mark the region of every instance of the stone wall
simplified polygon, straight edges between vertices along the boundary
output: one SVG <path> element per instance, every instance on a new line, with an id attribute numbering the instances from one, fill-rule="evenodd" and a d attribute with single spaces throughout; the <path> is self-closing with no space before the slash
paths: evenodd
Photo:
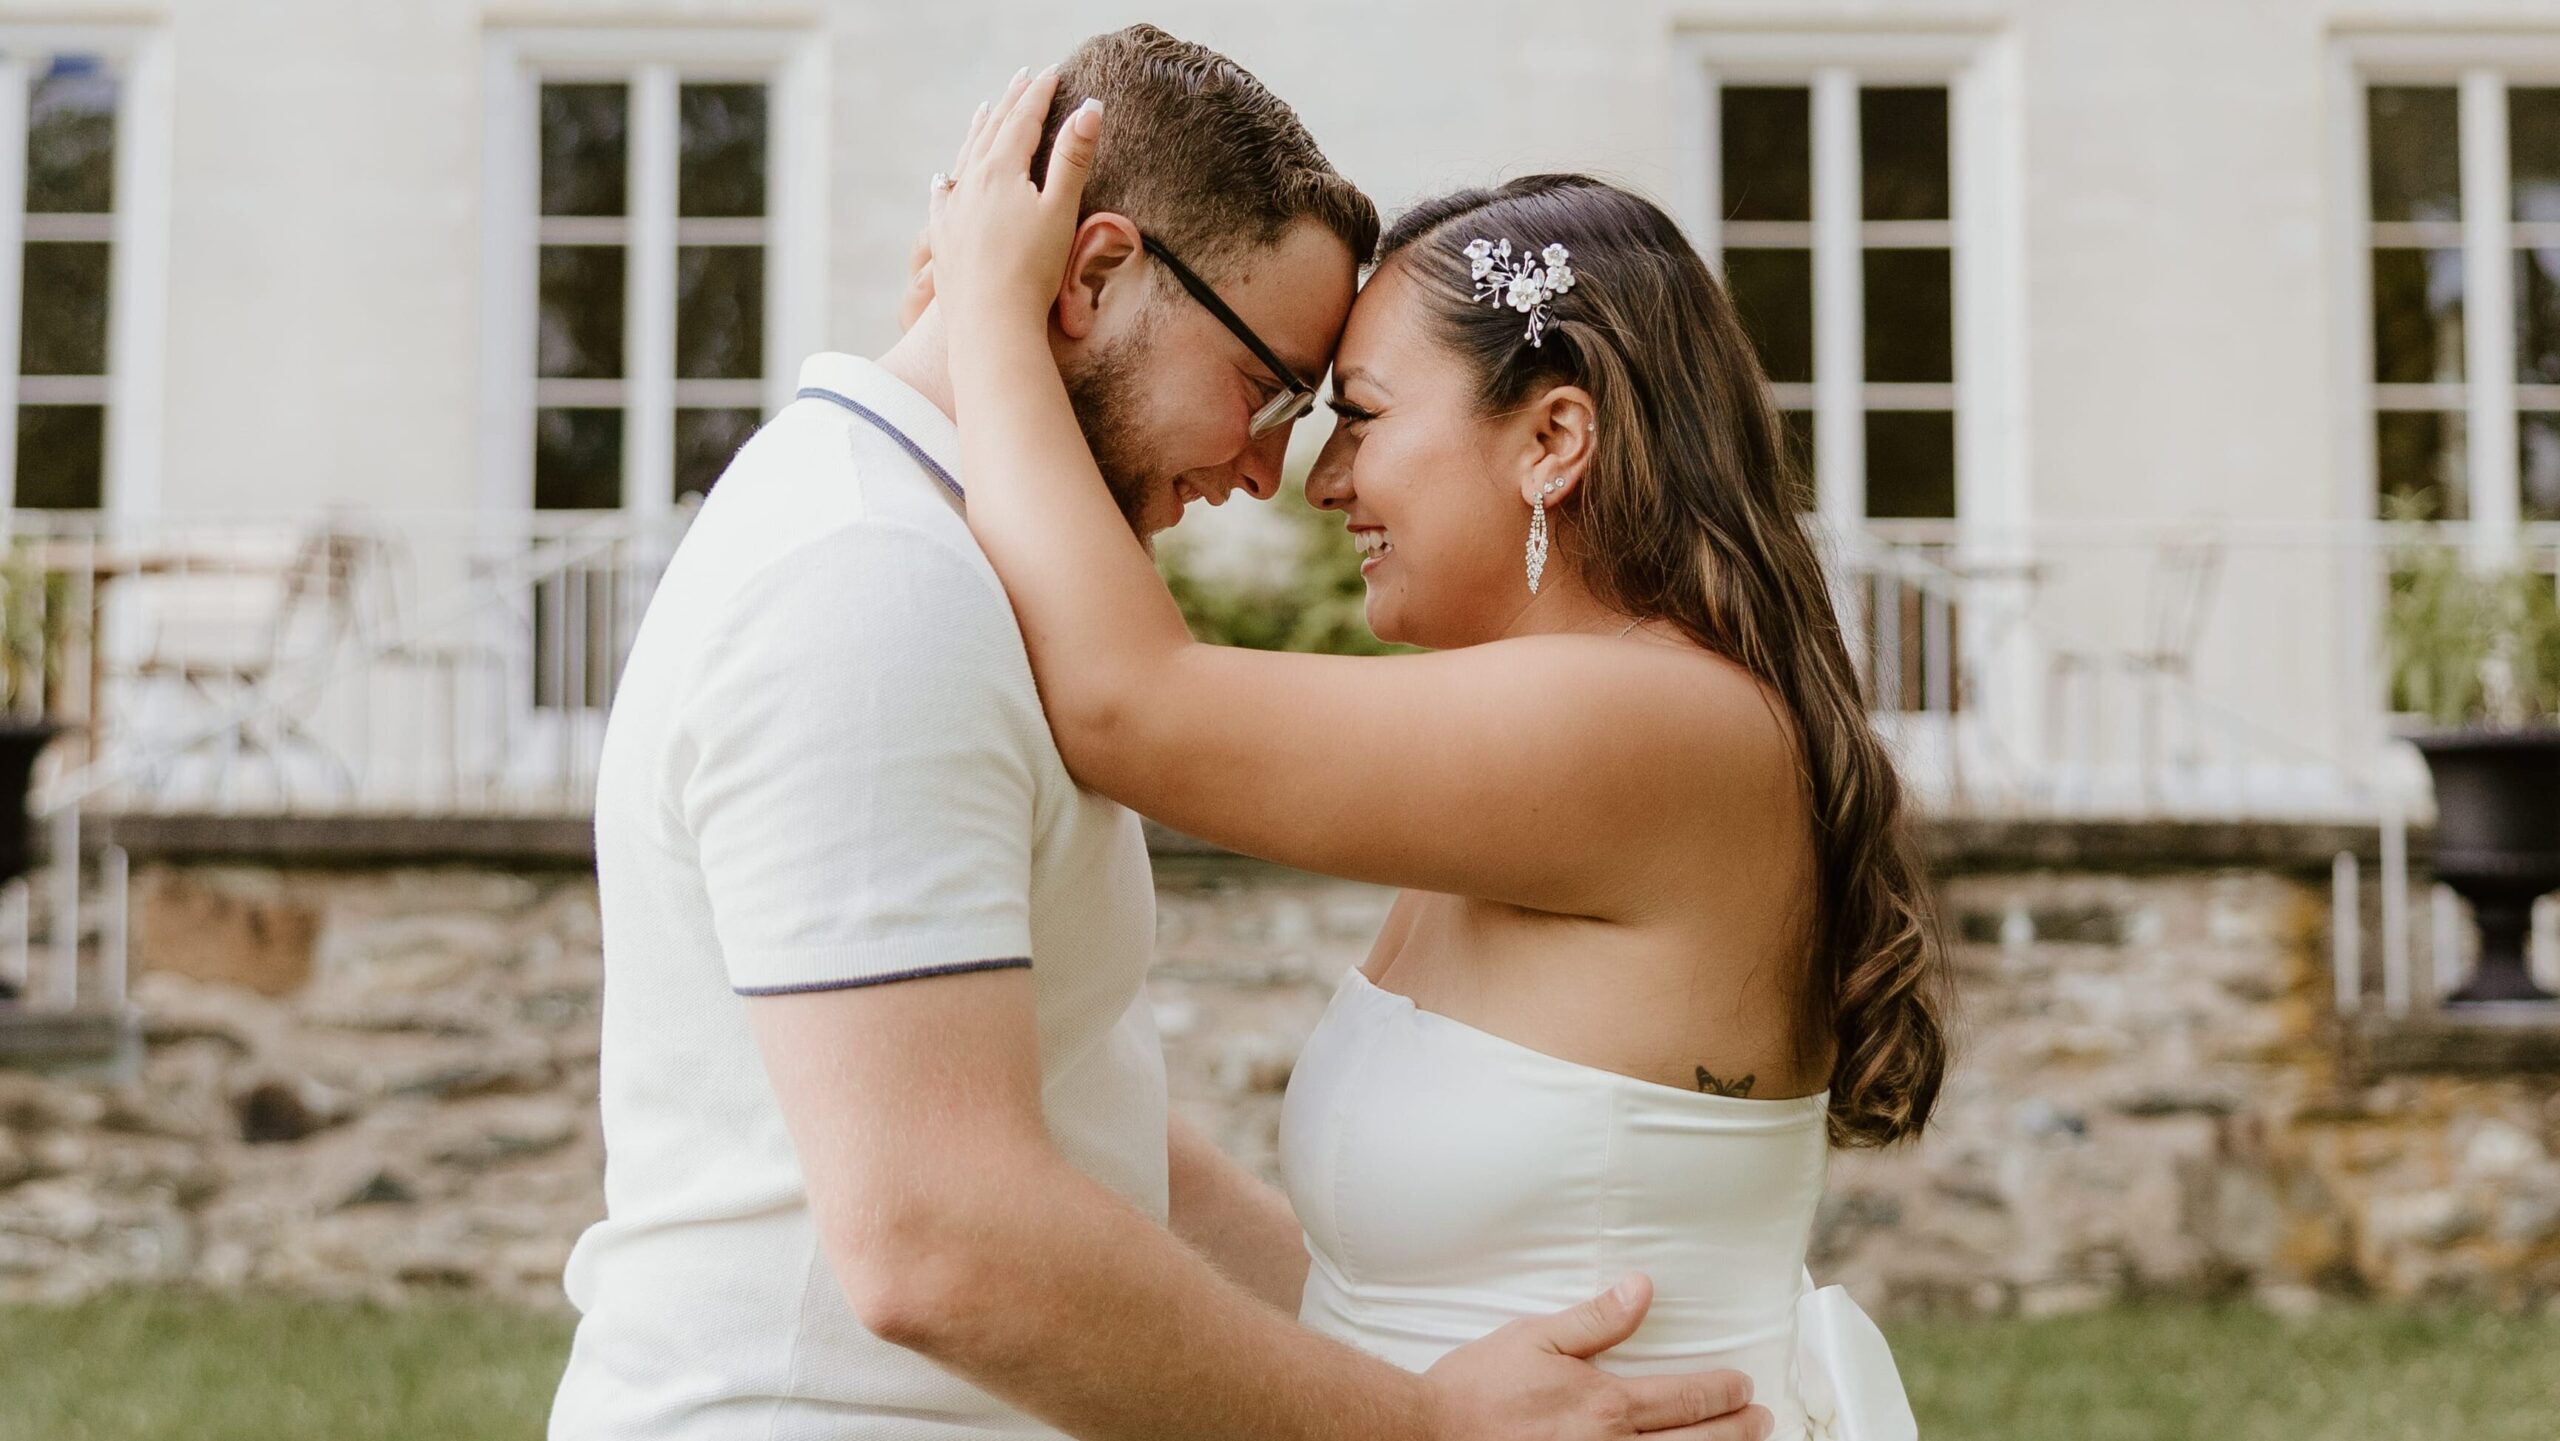
<path id="1" fill-rule="evenodd" d="M 437 868 L 365 873 L 222 866 L 149 866 L 135 873 L 135 998 L 143 1019 L 143 1054 L 124 1076 L 76 1079 L 0 1071 L 0 1297 L 70 1297 L 116 1283 L 194 1282 L 387 1297 L 411 1287 L 459 1287 L 554 1304 L 569 1243 L 600 1208 L 601 1149 L 594 1112 L 600 960 L 594 888 L 588 875 Z"/>
<path id="2" fill-rule="evenodd" d="M 1915 1148 L 1837 1158 L 1813 1263 L 1881 1311 L 2078 1309 L 2136 1293 L 2246 1293 L 2278 1307 L 2314 1305 L 2323 1294 L 2454 1295 L 2509 1307 L 2549 1305 L 2560 1293 L 2560 1090 L 2551 1074 L 2374 1075 L 2330 1016 L 2325 879 L 2267 865 L 2074 871 L 2047 854 L 2033 866 L 1951 865 L 1944 892 L 1964 990 L 1963 1052 L 1932 1136 Z M 413 866 L 363 869 L 145 862 L 135 872 L 135 947 L 146 1046 L 121 1077 L 0 1073 L 0 1300 L 71 1297 L 114 1284 L 195 1283 L 383 1296 L 447 1287 L 554 1306 L 567 1247 L 600 1207 L 594 1095 L 599 964 L 593 881 L 583 870 Z M 1163 855 L 1155 999 L 1178 1104 L 1252 1167 L 1272 1171 L 1280 1096 L 1300 1041 L 1385 914 L 1386 892 L 1228 858 Z"/>

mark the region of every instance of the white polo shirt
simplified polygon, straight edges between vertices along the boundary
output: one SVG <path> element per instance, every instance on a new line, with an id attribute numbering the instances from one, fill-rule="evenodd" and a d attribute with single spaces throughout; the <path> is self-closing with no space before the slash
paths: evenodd
<path id="1" fill-rule="evenodd" d="M 1033 973 L 1046 1124 L 1068 1161 L 1153 1215 L 1166 1213 L 1166 1099 L 1162 1052 L 1141 987 L 1153 940 L 1153 888 L 1141 829 L 1131 812 L 1074 786 L 1047 731 L 1015 619 L 950 490 L 883 428 L 823 398 L 793 402 L 744 447 L 704 503 L 652 597 L 611 711 L 598 781 L 596 836 L 604 947 L 601 1096 L 607 1213 L 576 1245 L 564 1281 L 582 1317 L 551 1421 L 552 1438 L 690 1441 L 938 1441 L 1054 1434 L 915 1354 L 871 1336 L 853 1315 L 821 1249 L 799 1165 L 746 1020 L 754 995 L 915 983 L 953 972 L 1028 965 Z M 864 405 L 948 472 L 958 456 L 953 424 L 932 403 L 869 361 L 830 353 L 809 360 L 800 379 Z"/>

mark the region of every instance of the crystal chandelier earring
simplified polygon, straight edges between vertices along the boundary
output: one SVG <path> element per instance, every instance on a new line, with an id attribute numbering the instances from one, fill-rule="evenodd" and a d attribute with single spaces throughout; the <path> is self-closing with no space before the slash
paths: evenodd
<path id="1" fill-rule="evenodd" d="M 1526 550 L 1526 569 L 1528 589 L 1534 597 L 1539 591 L 1549 551 L 1549 530 L 1546 511 L 1547 496 L 1558 488 L 1558 482 L 1543 483 L 1533 502 L 1533 517 Z"/>

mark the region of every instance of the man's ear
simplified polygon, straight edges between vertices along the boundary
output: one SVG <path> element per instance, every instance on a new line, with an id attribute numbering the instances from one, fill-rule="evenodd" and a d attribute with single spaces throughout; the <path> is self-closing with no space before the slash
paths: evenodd
<path id="1" fill-rule="evenodd" d="M 1071 243 L 1055 309 L 1058 326 L 1070 340 L 1085 340 L 1098 328 L 1108 309 L 1140 300 L 1144 253 L 1140 230 L 1125 216 L 1110 212 L 1097 212 L 1082 219 Z"/>

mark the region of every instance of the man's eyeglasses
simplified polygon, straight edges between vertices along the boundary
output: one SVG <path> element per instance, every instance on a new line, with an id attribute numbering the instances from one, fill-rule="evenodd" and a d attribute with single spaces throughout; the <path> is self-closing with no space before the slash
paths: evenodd
<path id="1" fill-rule="evenodd" d="M 1317 397 L 1317 387 L 1302 379 L 1263 342 L 1207 284 L 1152 236 L 1141 236 L 1146 252 L 1164 264 L 1188 293 L 1226 327 L 1268 369 L 1283 389 L 1254 412 L 1248 434 L 1257 440 L 1291 424 L 1309 410 Z"/>

